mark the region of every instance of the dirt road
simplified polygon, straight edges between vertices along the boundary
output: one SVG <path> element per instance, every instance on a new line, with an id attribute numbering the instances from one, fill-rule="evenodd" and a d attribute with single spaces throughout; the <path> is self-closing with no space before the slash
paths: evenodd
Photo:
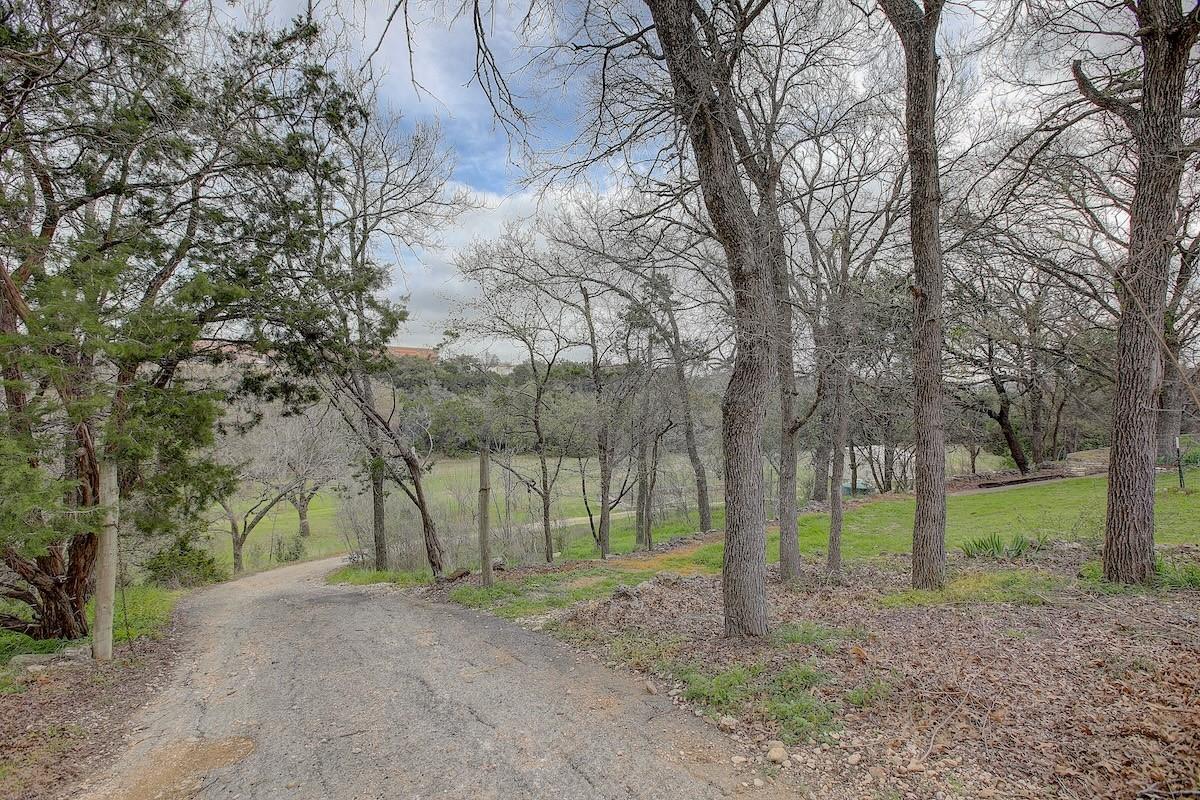
<path id="1" fill-rule="evenodd" d="M 183 601 L 182 620 L 194 649 L 183 657 L 171 686 L 136 716 L 129 743 L 112 770 L 74 796 L 110 800 L 250 798 L 301 800 L 309 798 L 548 798 L 715 798 L 738 792 L 746 779 L 731 772 L 732 743 L 702 721 L 673 709 L 665 696 L 647 694 L 641 681 L 574 655 L 550 638 L 460 607 L 426 603 L 382 589 L 325 585 L 322 577 L 338 563 L 334 559 L 266 572 L 195 593 Z M 752 791 L 757 798 L 774 795 L 771 785 Z"/>

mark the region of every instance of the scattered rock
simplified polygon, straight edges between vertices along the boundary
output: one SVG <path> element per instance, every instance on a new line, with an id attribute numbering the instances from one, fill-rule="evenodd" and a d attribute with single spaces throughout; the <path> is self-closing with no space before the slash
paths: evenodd
<path id="1" fill-rule="evenodd" d="M 736 765 L 741 765 L 747 763 L 748 760 L 745 756 L 736 755 L 731 757 L 731 762 Z"/>
<path id="2" fill-rule="evenodd" d="M 788 755 L 786 750 L 781 744 L 770 747 L 770 748 L 767 752 L 766 757 L 767 761 L 778 764 L 781 764 L 788 759 Z"/>
<path id="3" fill-rule="evenodd" d="M 738 720 L 731 716 L 725 715 L 720 718 L 718 722 L 718 727 L 723 731 L 731 733 L 736 730 L 739 724 Z"/>
<path id="4" fill-rule="evenodd" d="M 653 695 L 657 695 L 659 691 L 657 685 L 650 679 L 645 680 L 645 690 L 648 694 Z"/>
<path id="5" fill-rule="evenodd" d="M 862 757 L 861 753 L 854 752 L 847 759 L 847 763 L 850 765 L 858 765 L 862 761 Z"/>
<path id="6" fill-rule="evenodd" d="M 58 654 L 50 653 L 46 654 L 38 653 L 33 654 L 19 654 L 12 657 L 9 661 L 8 666 L 13 669 L 17 669 L 24 668 L 28 669 L 35 666 L 43 667 L 58 658 Z"/>
<path id="7" fill-rule="evenodd" d="M 753 783 L 754 788 L 762 788 L 765 786 L 765 782 L 760 778 L 754 778 Z"/>

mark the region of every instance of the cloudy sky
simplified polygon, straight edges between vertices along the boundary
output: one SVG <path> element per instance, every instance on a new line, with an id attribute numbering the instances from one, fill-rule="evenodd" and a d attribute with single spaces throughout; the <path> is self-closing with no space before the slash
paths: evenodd
<path id="1" fill-rule="evenodd" d="M 408 297 L 410 320 L 397 338 L 397 344 L 429 346 L 438 344 L 456 305 L 472 292 L 471 285 L 460 278 L 453 263 L 456 252 L 476 238 L 498 234 L 508 220 L 530 218 L 539 208 L 539 196 L 521 185 L 522 172 L 514 163 L 516 154 L 504 130 L 497 124 L 485 94 L 473 78 L 476 44 L 470 20 L 446 18 L 458 4 L 414 7 L 410 14 L 411 50 L 399 15 L 381 40 L 392 0 L 312 0 L 317 17 L 336 12 L 346 27 L 351 61 L 360 61 L 378 45 L 371 66 L 381 78 L 380 102 L 390 111 L 402 113 L 407 125 L 436 120 L 455 159 L 453 181 L 471 191 L 478 207 L 466 212 L 454 225 L 440 233 L 441 246 L 396 256 L 393 294 Z M 519 67 L 528 56 L 517 45 L 511 24 L 520 17 L 500 0 L 488 41 L 514 77 L 511 86 L 524 100 L 523 107 L 537 119 L 531 130 L 540 148 L 552 147 L 569 139 L 574 106 L 565 87 L 548 91 L 534 80 L 524 78 Z M 261 0 L 271 20 L 281 25 L 304 12 L 309 0 Z M 462 343 L 454 349 L 475 352 L 489 351 L 506 360 L 516 352 L 500 343 Z M 246 7 L 232 6 L 228 12 L 232 18 L 248 12 Z"/>

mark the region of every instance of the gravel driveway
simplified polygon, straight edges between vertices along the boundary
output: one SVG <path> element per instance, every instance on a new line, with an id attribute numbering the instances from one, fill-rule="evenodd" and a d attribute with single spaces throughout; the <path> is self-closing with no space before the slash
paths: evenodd
<path id="1" fill-rule="evenodd" d="M 74 796 L 110 800 L 149 800 L 153 798 L 460 798 L 466 799 L 715 798 L 744 791 L 729 762 L 733 744 L 702 721 L 675 710 L 664 696 L 648 694 L 639 680 L 583 659 L 549 638 L 501 620 L 455 606 L 429 603 L 379 588 L 324 585 L 323 576 L 339 564 L 335 559 L 269 571 L 197 592 L 182 602 L 182 620 L 193 650 L 184 654 L 172 685 L 135 717 L 128 745 L 111 770 Z M 770 797 L 776 789 L 749 789 L 756 797 Z"/>

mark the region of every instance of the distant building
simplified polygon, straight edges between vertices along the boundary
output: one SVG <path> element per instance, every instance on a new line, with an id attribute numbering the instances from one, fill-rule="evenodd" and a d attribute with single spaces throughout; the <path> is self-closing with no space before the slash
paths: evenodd
<path id="1" fill-rule="evenodd" d="M 406 346 L 388 346 L 387 349 L 389 355 L 395 358 L 410 357 L 421 358 L 435 364 L 438 361 L 439 351 L 435 348 L 410 347 Z"/>

